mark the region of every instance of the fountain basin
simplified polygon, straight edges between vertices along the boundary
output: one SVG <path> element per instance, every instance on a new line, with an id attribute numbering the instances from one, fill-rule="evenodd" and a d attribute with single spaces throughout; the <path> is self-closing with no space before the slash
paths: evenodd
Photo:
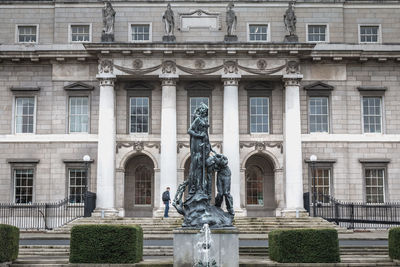
<path id="1" fill-rule="evenodd" d="M 211 228 L 211 236 L 210 240 L 205 241 L 204 237 L 204 233 L 201 233 L 199 228 L 193 228 L 185 227 L 176 229 L 173 232 L 174 254 L 174 267 L 188 267 L 207 266 L 207 262 L 204 261 L 204 252 L 207 248 L 209 257 L 208 266 L 213 267 L 239 267 L 239 244 L 238 231 L 235 227 Z"/>

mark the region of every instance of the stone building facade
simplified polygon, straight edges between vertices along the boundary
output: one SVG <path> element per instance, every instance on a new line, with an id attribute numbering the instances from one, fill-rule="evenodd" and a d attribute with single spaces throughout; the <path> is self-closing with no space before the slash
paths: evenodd
<path id="1" fill-rule="evenodd" d="M 232 192 L 236 213 L 240 216 L 288 216 L 303 209 L 303 193 L 313 191 L 310 156 L 315 154 L 315 190 L 342 200 L 375 203 L 400 201 L 400 97 L 400 5 L 399 1 L 315 0 L 297 0 L 295 6 L 297 43 L 284 43 L 286 32 L 283 15 L 288 7 L 288 1 L 235 1 L 234 11 L 237 17 L 236 42 L 224 42 L 226 30 L 225 17 L 228 1 L 180 1 L 171 3 L 175 16 L 175 42 L 163 43 L 164 29 L 162 17 L 168 2 L 125 0 L 111 1 L 115 12 L 114 43 L 101 43 L 104 4 L 93 0 L 5 1 L 0 4 L 0 202 L 49 202 L 71 197 L 71 202 L 81 202 L 81 194 L 87 185 L 89 190 L 97 193 L 97 208 L 111 214 L 118 212 L 120 216 L 159 216 L 162 211 L 161 193 L 169 185 L 173 194 L 187 175 L 190 162 L 188 129 L 194 109 L 201 101 L 209 104 L 210 139 L 213 149 L 228 156 L 232 175 Z M 82 158 L 88 154 L 91 159 L 86 165 Z"/>

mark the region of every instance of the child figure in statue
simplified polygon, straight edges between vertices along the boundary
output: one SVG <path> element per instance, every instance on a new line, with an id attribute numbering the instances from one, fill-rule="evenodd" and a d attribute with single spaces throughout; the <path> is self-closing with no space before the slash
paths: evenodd
<path id="1" fill-rule="evenodd" d="M 227 157 L 221 154 L 215 154 L 215 167 L 217 171 L 217 195 L 215 199 L 215 207 L 221 207 L 222 201 L 225 196 L 225 203 L 228 211 L 230 215 L 234 216 L 233 202 L 233 198 L 230 194 L 231 178 L 231 173 L 230 169 L 228 165 L 228 161 Z"/>

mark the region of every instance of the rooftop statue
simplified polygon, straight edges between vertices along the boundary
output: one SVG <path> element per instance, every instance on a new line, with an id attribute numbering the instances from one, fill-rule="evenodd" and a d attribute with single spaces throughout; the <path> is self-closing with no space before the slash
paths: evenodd
<path id="1" fill-rule="evenodd" d="M 226 15 L 227 33 L 228 36 L 234 36 L 234 33 L 236 29 L 237 19 L 235 12 L 233 9 L 234 5 L 232 2 L 230 2 L 227 7 Z"/>
<path id="2" fill-rule="evenodd" d="M 162 19 L 164 23 L 165 27 L 165 34 L 168 35 L 174 35 L 174 30 L 175 24 L 174 17 L 174 13 L 171 7 L 170 3 L 168 3 L 167 8 L 167 10 L 165 11 L 163 16 Z"/>
<path id="3" fill-rule="evenodd" d="M 289 2 L 289 6 L 284 15 L 284 22 L 286 29 L 289 33 L 289 35 L 286 35 L 285 38 L 285 42 L 298 42 L 298 38 L 296 34 L 296 25 L 297 19 L 294 10 L 294 1 L 290 1 L 292 2 Z"/>
<path id="4" fill-rule="evenodd" d="M 208 106 L 202 103 L 195 111 L 195 115 L 188 132 L 190 136 L 190 148 L 191 162 L 188 176 L 185 182 L 179 186 L 173 202 L 173 205 L 180 214 L 184 215 L 184 220 L 183 227 L 192 227 L 201 228 L 205 223 L 212 227 L 231 227 L 234 215 L 233 208 L 233 200 L 230 194 L 231 173 L 227 165 L 228 159 L 223 155 L 217 153 L 213 150 L 209 141 L 208 130 L 209 126 L 208 121 Z M 212 193 L 211 195 L 212 179 L 215 171 L 217 171 L 218 181 L 218 193 L 215 206 L 211 205 Z M 224 196 L 228 212 L 223 211 L 220 207 Z M 183 197 L 186 187 L 188 187 L 188 192 L 183 201 Z"/>
<path id="5" fill-rule="evenodd" d="M 102 11 L 103 17 L 103 25 L 102 38 L 101 36 L 102 42 L 113 42 L 114 40 L 114 29 L 115 17 L 116 13 L 112 6 L 110 1 L 105 1 L 105 6 Z"/>

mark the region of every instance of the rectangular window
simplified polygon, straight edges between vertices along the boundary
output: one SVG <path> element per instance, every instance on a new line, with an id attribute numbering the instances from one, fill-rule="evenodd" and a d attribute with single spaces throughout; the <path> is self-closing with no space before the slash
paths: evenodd
<path id="1" fill-rule="evenodd" d="M 138 42 L 150 41 L 150 33 L 151 29 L 150 28 L 150 24 L 142 24 L 140 25 L 131 25 L 131 41 Z"/>
<path id="2" fill-rule="evenodd" d="M 307 39 L 308 37 L 308 42 L 326 42 L 327 40 L 327 25 L 308 25 L 308 34 Z"/>
<path id="3" fill-rule="evenodd" d="M 258 41 L 263 42 L 267 42 L 268 40 L 268 24 L 260 25 L 249 24 L 249 41 L 253 41 L 257 42 Z"/>
<path id="4" fill-rule="evenodd" d="M 365 177 L 366 191 L 366 202 L 369 203 L 385 203 L 384 186 L 385 172 L 385 168 L 365 168 L 364 173 Z"/>
<path id="5" fill-rule="evenodd" d="M 15 132 L 18 133 L 34 133 L 35 113 L 35 98 L 33 97 L 16 97 L 15 108 Z"/>
<path id="6" fill-rule="evenodd" d="M 268 133 L 269 131 L 269 98 L 267 97 L 251 97 L 249 98 L 250 106 L 250 133 Z"/>
<path id="7" fill-rule="evenodd" d="M 89 112 L 88 97 L 70 97 L 69 100 L 69 129 L 71 133 L 74 132 L 88 132 L 89 126 Z"/>
<path id="8" fill-rule="evenodd" d="M 331 169 L 329 168 L 315 168 L 313 176 L 314 182 L 313 180 L 312 186 L 315 186 L 316 200 L 318 202 L 325 203 L 329 201 L 329 198 L 324 198 L 324 194 L 326 196 L 330 195 L 331 174 Z M 312 190 L 313 190 L 314 193 L 314 187 Z"/>
<path id="9" fill-rule="evenodd" d="M 71 41 L 74 42 L 90 42 L 90 25 L 71 25 Z"/>
<path id="10" fill-rule="evenodd" d="M 87 187 L 87 172 L 85 168 L 70 168 L 72 169 L 68 169 L 69 177 L 69 202 L 72 203 L 83 203 L 84 201 L 83 197 Z"/>
<path id="11" fill-rule="evenodd" d="M 206 104 L 209 108 L 209 98 L 207 97 L 190 97 L 190 116 L 191 120 L 189 121 L 193 122 L 195 118 L 195 111 L 200 105 L 202 103 Z M 209 119 L 209 115 L 208 113 L 208 117 Z"/>
<path id="12" fill-rule="evenodd" d="M 360 34 L 360 42 L 363 43 L 378 43 L 379 41 L 379 26 L 361 26 L 360 24 L 359 28 Z"/>
<path id="13" fill-rule="evenodd" d="M 130 100 L 130 133 L 148 133 L 149 131 L 149 97 L 131 97 Z"/>
<path id="14" fill-rule="evenodd" d="M 329 113 L 328 110 L 328 97 L 310 97 L 309 100 L 309 128 L 311 133 L 316 132 L 328 132 Z"/>
<path id="15" fill-rule="evenodd" d="M 382 98 L 380 97 L 363 97 L 362 101 L 363 109 L 363 121 L 364 133 L 381 133 L 382 131 Z"/>
<path id="16" fill-rule="evenodd" d="M 37 41 L 37 26 L 32 25 L 29 25 L 25 26 L 17 26 L 17 39 L 19 43 L 36 43 Z"/>
<path id="17" fill-rule="evenodd" d="M 34 169 L 29 168 L 29 169 L 22 168 L 20 169 L 13 169 L 14 181 L 14 192 L 15 200 L 14 198 L 15 203 L 32 203 L 33 199 L 33 187 Z"/>

